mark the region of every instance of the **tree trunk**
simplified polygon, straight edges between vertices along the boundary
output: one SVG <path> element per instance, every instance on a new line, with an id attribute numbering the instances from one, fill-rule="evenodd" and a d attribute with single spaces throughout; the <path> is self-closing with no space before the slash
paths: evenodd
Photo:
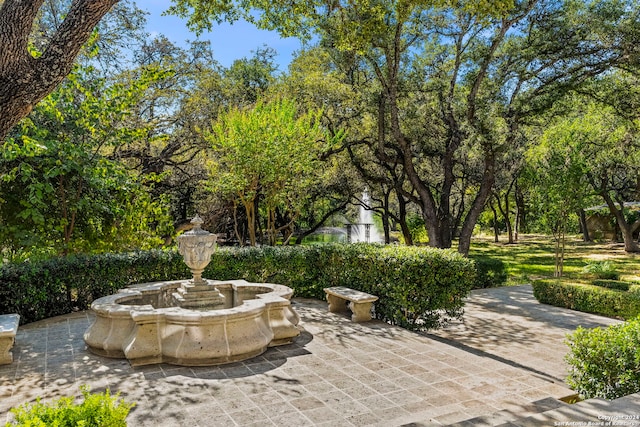
<path id="1" fill-rule="evenodd" d="M 485 165 L 483 178 L 478 192 L 473 202 L 470 210 L 465 219 L 460 236 L 458 248 L 458 252 L 466 256 L 469 252 L 473 230 L 478 219 L 482 212 L 491 193 L 491 189 L 495 181 L 495 158 L 492 150 L 485 150 Z"/>
<path id="2" fill-rule="evenodd" d="M 35 20 L 44 0 L 25 1 L 21 0 L 5 0 L 0 5 L 0 141 L 4 139 L 18 122 L 29 114 L 36 104 L 54 90 L 57 86 L 71 71 L 76 57 L 100 20 L 119 0 L 73 0 L 64 20 L 40 57 L 34 58 L 28 50 L 28 40 Z"/>
<path id="3" fill-rule="evenodd" d="M 403 235 L 404 240 L 406 245 L 410 246 L 414 245 L 410 230 L 407 223 L 407 211 L 406 209 L 407 203 L 402 194 L 397 190 L 397 195 L 399 206 L 399 212 L 398 221 L 400 225 Z"/>
<path id="4" fill-rule="evenodd" d="M 384 195 L 384 199 L 383 212 L 381 216 L 383 228 L 384 236 L 384 244 L 390 244 L 390 213 L 389 192 L 385 190 Z"/>
<path id="5" fill-rule="evenodd" d="M 514 244 L 513 233 L 513 228 L 510 216 L 509 207 L 508 197 L 508 193 L 506 193 L 504 203 L 505 201 L 504 208 L 497 193 L 495 197 L 497 204 L 499 210 L 504 220 L 507 232 L 508 240 L 507 244 Z"/>
<path id="6" fill-rule="evenodd" d="M 604 199 L 610 211 L 610 213 L 614 215 L 619 229 L 622 235 L 624 242 L 624 250 L 627 252 L 640 252 L 640 247 L 633 237 L 634 232 L 640 225 L 640 220 L 635 222 L 634 224 L 628 224 L 624 216 L 624 207 L 623 202 L 619 202 L 621 208 L 618 208 L 608 191 L 601 191 L 600 194 Z"/>
<path id="7" fill-rule="evenodd" d="M 566 217 L 567 216 L 563 215 L 558 226 L 557 232 L 555 234 L 556 241 L 555 246 L 555 256 L 554 277 L 558 277 L 558 278 L 563 276 L 563 268 L 565 248 L 566 238 Z"/>
<path id="8" fill-rule="evenodd" d="M 494 242 L 497 243 L 499 242 L 499 233 L 498 218 L 497 211 L 493 203 L 489 203 L 489 206 L 493 213 L 493 222 L 494 238 Z"/>
<path id="9" fill-rule="evenodd" d="M 584 209 L 580 208 L 577 213 L 578 213 L 580 224 L 580 226 L 583 236 L 583 241 L 587 242 L 591 242 L 592 241 L 587 225 L 586 215 Z"/>
<path id="10" fill-rule="evenodd" d="M 517 214 L 516 227 L 516 234 L 524 233 L 528 233 L 527 216 L 525 198 L 520 187 L 518 186 L 516 180 L 515 191 L 515 197 Z"/>
<path id="11" fill-rule="evenodd" d="M 249 236 L 249 240 L 250 246 L 256 246 L 256 229 L 255 225 L 256 223 L 254 205 L 253 200 L 248 203 L 244 203 L 244 205 L 247 217 L 247 228 Z"/>

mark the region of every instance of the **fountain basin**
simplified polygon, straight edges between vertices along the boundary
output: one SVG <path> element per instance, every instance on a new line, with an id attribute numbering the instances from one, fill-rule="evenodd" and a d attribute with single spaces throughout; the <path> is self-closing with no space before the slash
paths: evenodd
<path id="1" fill-rule="evenodd" d="M 213 309 L 203 308 L 191 309 L 172 306 L 173 295 L 178 288 L 190 281 L 179 280 L 135 285 L 94 301 L 91 307 L 96 316 L 94 322 L 84 334 L 84 339 L 90 351 L 101 356 L 116 358 L 126 358 L 134 366 L 158 363 L 166 363 L 187 366 L 201 366 L 221 364 L 244 360 L 261 354 L 269 347 L 291 343 L 300 332 L 297 326 L 299 318 L 291 306 L 292 289 L 283 285 L 250 283 L 243 280 L 222 281 L 206 280 L 206 284 L 216 288 L 224 297 L 224 307 Z"/>

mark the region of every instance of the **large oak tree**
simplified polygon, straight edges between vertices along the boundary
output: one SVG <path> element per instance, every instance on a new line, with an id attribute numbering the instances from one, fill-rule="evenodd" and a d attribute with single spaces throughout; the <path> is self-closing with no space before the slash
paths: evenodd
<path id="1" fill-rule="evenodd" d="M 637 58 L 637 6 L 632 2 L 598 1 L 590 2 L 533 0 L 517 1 L 461 2 L 410 0 L 379 1 L 363 0 L 302 0 L 286 4 L 254 0 L 239 1 L 239 10 L 232 7 L 237 3 L 196 0 L 174 0 L 173 13 L 189 18 L 193 29 L 207 29 L 218 19 L 234 19 L 240 14 L 266 28 L 279 30 L 283 35 L 315 36 L 323 43 L 353 57 L 354 63 L 374 76 L 371 87 L 379 89 L 377 122 L 382 132 L 373 141 L 377 142 L 376 154 L 383 163 L 396 166 L 401 159 L 402 170 L 411 185 L 415 203 L 419 206 L 432 246 L 451 247 L 454 237 L 459 237 L 458 251 L 468 253 L 472 232 L 495 183 L 497 170 L 501 168 L 504 155 L 516 146 L 522 124 L 589 79 Z"/>
<path id="2" fill-rule="evenodd" d="M 76 57 L 91 35 L 92 31 L 104 15 L 116 4 L 119 0 L 73 0 L 63 21 L 40 55 L 35 55 L 28 45 L 34 24 L 37 19 L 44 0 L 4 0 L 0 5 L 0 140 L 5 138 L 12 127 L 29 114 L 36 104 L 54 90 L 71 71 Z"/>

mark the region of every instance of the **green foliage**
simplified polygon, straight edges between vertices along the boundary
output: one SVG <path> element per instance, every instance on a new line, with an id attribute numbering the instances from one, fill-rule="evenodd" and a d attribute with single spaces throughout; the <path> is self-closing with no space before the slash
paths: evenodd
<path id="1" fill-rule="evenodd" d="M 534 296 L 539 302 L 565 308 L 612 317 L 626 319 L 631 319 L 640 315 L 640 294 L 631 290 L 628 292 L 585 284 L 572 283 L 567 281 L 546 279 L 533 282 Z"/>
<path id="2" fill-rule="evenodd" d="M 414 244 L 424 243 L 428 243 L 428 237 L 424 221 L 420 215 L 415 214 L 413 215 L 408 215 L 407 220 L 407 225 L 410 231 L 412 240 Z"/>
<path id="3" fill-rule="evenodd" d="M 172 251 L 151 251 L 117 254 L 87 255 L 75 255 L 40 261 L 7 264 L 0 266 L 0 313 L 20 313 L 22 322 L 26 323 L 89 308 L 90 304 L 94 299 L 114 293 L 130 284 L 189 277 L 189 271 L 178 254 Z"/>
<path id="4" fill-rule="evenodd" d="M 112 397 L 108 388 L 104 393 L 90 394 L 88 386 L 81 386 L 84 401 L 79 404 L 74 403 L 74 399 L 70 397 L 63 397 L 48 404 L 41 403 L 39 397 L 33 405 L 26 404 L 10 410 L 15 416 L 15 422 L 6 423 L 6 427 L 16 426 L 33 427 L 70 427 L 74 426 L 89 427 L 126 427 L 127 424 L 125 420 L 130 410 L 136 404 L 130 404 L 119 398 L 119 393 Z"/>
<path id="5" fill-rule="evenodd" d="M 605 279 L 596 279 L 591 282 L 594 286 L 598 286 L 606 288 L 619 290 L 623 291 L 627 291 L 630 289 L 631 283 L 617 280 Z"/>
<path id="6" fill-rule="evenodd" d="M 322 256 L 326 260 L 321 282 L 323 286 L 346 286 L 379 296 L 379 300 L 376 304 L 376 316 L 388 322 L 412 329 L 422 330 L 440 326 L 449 319 L 462 317 L 464 299 L 475 282 L 476 272 L 472 261 L 451 250 L 395 246 L 349 245 L 335 245 L 323 251 Z"/>
<path id="7" fill-rule="evenodd" d="M 614 399 L 640 391 L 640 317 L 622 324 L 610 326 L 606 328 L 585 329 L 580 327 L 572 334 L 568 336 L 567 342 L 571 351 L 566 355 L 566 360 L 570 367 L 567 383 L 585 399 L 594 398 Z"/>
<path id="8" fill-rule="evenodd" d="M 470 255 L 470 258 L 475 262 L 477 274 L 474 289 L 479 289 L 503 286 L 506 282 L 508 277 L 505 263 L 502 260 L 484 255 Z"/>
<path id="9" fill-rule="evenodd" d="M 277 215 L 290 218 L 290 225 L 298 217 L 309 187 L 317 181 L 317 171 L 321 170 L 320 155 L 341 140 L 342 135 L 332 136 L 323 128 L 320 120 L 322 112 L 318 110 L 301 114 L 292 100 L 284 99 L 270 102 L 259 102 L 253 109 L 231 109 L 222 115 L 204 135 L 212 145 L 214 154 L 210 163 L 212 188 L 233 199 L 235 205 L 243 206 L 247 216 L 250 244 L 256 245 L 256 206 L 264 210 L 267 221 L 266 230 L 270 238 L 269 243 L 274 245 L 278 231 L 276 220 Z"/>
<path id="10" fill-rule="evenodd" d="M 323 299 L 323 289 L 332 286 L 344 286 L 375 294 L 381 298 L 376 304 L 377 317 L 391 323 L 414 329 L 425 329 L 439 326 L 448 319 L 461 316 L 465 297 L 477 281 L 474 262 L 451 250 L 395 246 L 329 244 L 298 247 L 221 248 L 215 252 L 203 276 L 223 280 L 236 279 L 284 284 L 294 289 L 296 296 Z M 80 309 L 86 309 L 95 298 L 114 293 L 130 284 L 161 280 L 176 280 L 191 277 L 178 253 L 171 251 L 151 251 L 126 254 L 67 257 L 49 261 L 7 265 L 0 267 L 0 312 L 15 312 L 20 314 L 22 322 L 30 322 Z"/>
<path id="11" fill-rule="evenodd" d="M 615 268 L 611 262 L 607 261 L 596 261 L 594 262 L 589 262 L 583 269 L 583 273 L 590 277 L 597 279 L 614 280 L 618 280 L 620 276 L 619 272 Z"/>
<path id="12" fill-rule="evenodd" d="M 154 231 L 165 232 L 171 227 L 163 198 L 153 199 L 137 176 L 129 171 L 120 163 L 108 157 L 106 148 L 138 137 L 145 130 L 123 125 L 130 110 L 150 83 L 159 77 L 155 73 L 144 74 L 132 85 L 110 84 L 95 75 L 91 67 L 77 67 L 59 88 L 38 104 L 28 119 L 23 120 L 14 137 L 0 143 L 0 238 L 3 247 L 15 252 L 25 247 L 40 246 L 55 254 L 128 249 L 132 247 L 145 248 L 156 246 L 161 242 Z"/>

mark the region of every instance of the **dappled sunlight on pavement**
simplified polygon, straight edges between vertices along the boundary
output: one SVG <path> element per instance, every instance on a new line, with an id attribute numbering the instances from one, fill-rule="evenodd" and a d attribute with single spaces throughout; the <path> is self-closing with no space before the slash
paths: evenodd
<path id="1" fill-rule="evenodd" d="M 533 300 L 529 286 L 477 292 L 470 297 L 464 322 L 431 334 L 418 334 L 377 321 L 355 324 L 348 317 L 328 312 L 326 302 L 295 298 L 292 304 L 300 316 L 302 332 L 293 344 L 269 349 L 254 359 L 222 366 L 184 367 L 163 364 L 133 367 L 125 360 L 103 358 L 87 352 L 82 336 L 92 319 L 91 312 L 82 312 L 21 326 L 16 339 L 13 364 L 0 366 L 0 424 L 11 419 L 10 408 L 40 397 L 44 400 L 61 396 L 80 395 L 80 386 L 87 383 L 95 393 L 108 388 L 136 405 L 127 419 L 130 426 L 289 426 L 444 425 L 482 417 L 498 424 L 565 405 L 556 399 L 572 394 L 563 381 L 564 334 L 579 325 L 588 326 L 612 323 L 608 319 L 542 306 Z"/>

